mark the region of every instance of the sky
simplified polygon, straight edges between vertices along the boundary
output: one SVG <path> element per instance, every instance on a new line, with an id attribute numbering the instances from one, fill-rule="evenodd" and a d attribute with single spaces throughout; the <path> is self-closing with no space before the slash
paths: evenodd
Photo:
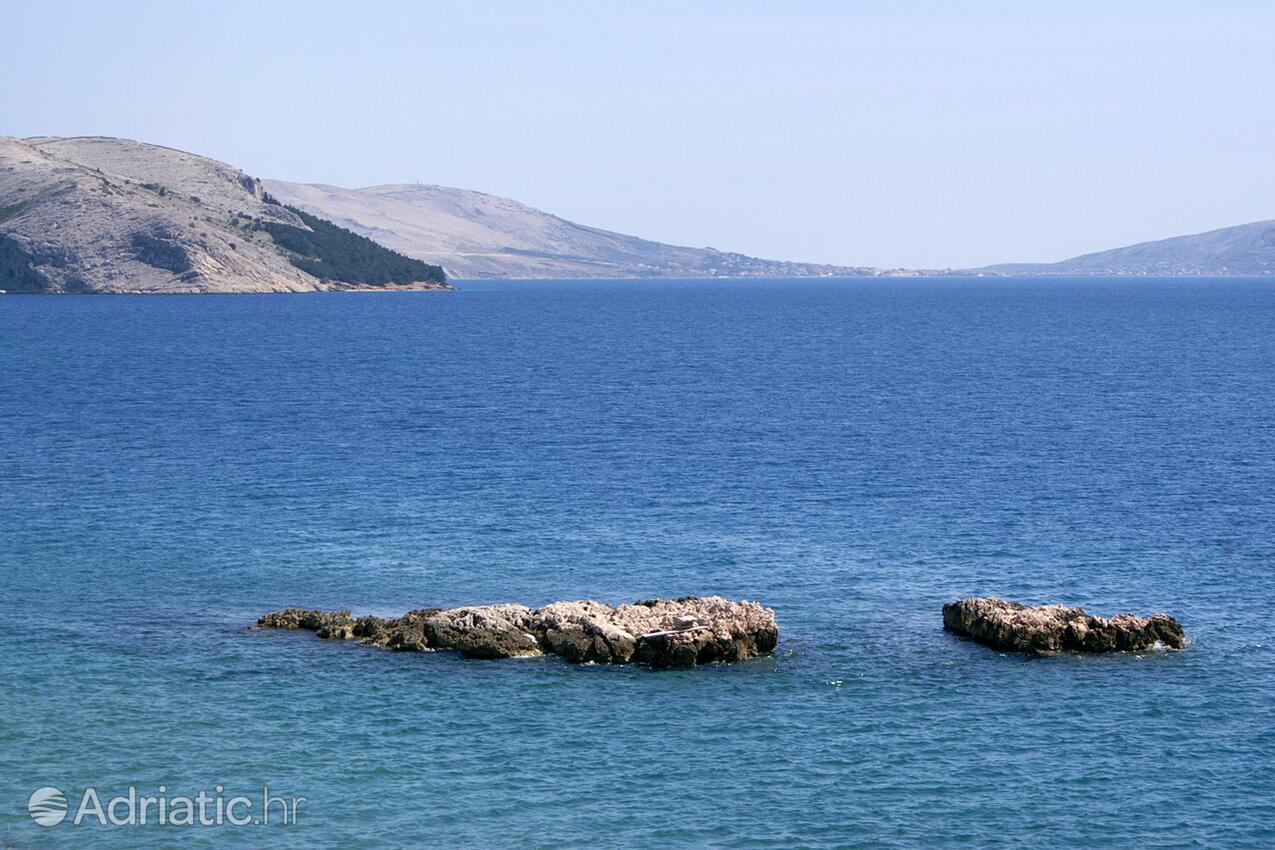
<path id="1" fill-rule="evenodd" d="M 997 262 L 1052 260 L 1140 241 L 1275 217 L 1275 4 L 1256 0 L 987 2 L 386 2 L 65 3 L 0 0 L 5 57 L 0 89 L 0 135 L 117 135 L 185 149 L 234 164 L 255 176 L 355 187 L 398 182 L 436 183 L 508 196 L 581 223 L 678 244 L 709 246 L 768 258 L 885 267 L 962 268 Z"/>

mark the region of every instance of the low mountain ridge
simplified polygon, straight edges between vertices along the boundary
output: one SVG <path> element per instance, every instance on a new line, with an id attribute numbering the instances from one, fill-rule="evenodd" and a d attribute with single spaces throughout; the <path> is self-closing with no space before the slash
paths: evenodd
<path id="1" fill-rule="evenodd" d="M 975 270 L 979 273 L 1001 275 L 1150 276 L 1275 275 L 1275 219 L 1217 229 L 1206 232 L 1141 243 L 1080 256 L 1054 263 L 1018 264 L 999 264 Z"/>
<path id="2" fill-rule="evenodd" d="M 329 224 L 313 225 L 304 214 L 280 204 L 264 192 L 260 181 L 224 163 L 165 147 L 106 137 L 0 137 L 0 290 L 38 292 L 287 292 L 391 286 L 395 288 L 445 288 L 442 269 L 396 254 L 360 236 Z M 303 244 L 322 256 L 309 256 L 296 248 Z"/>
<path id="3" fill-rule="evenodd" d="M 265 189 L 286 203 L 329 220 L 412 257 L 442 265 L 453 278 L 640 278 L 868 275 L 878 273 L 874 269 L 767 260 L 714 249 L 675 246 L 578 224 L 507 198 L 462 189 L 422 184 L 393 184 L 356 189 L 266 179 Z"/>

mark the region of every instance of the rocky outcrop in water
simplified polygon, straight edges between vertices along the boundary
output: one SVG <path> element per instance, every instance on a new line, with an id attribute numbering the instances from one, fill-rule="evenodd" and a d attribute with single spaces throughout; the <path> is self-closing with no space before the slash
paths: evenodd
<path id="1" fill-rule="evenodd" d="M 1159 644 L 1172 649 L 1179 649 L 1187 645 L 1184 631 L 1175 619 L 1163 613 L 1142 617 L 1132 614 L 1121 614 L 1108 618 L 1092 615 L 1079 608 L 1055 604 L 1031 607 L 997 598 L 967 598 L 943 605 L 943 621 L 945 629 L 1000 650 L 1036 654 L 1064 651 L 1095 653 L 1103 652 L 1148 650 Z"/>
<path id="2" fill-rule="evenodd" d="M 734 602 L 718 597 L 685 597 L 678 599 L 655 599 L 614 607 L 591 600 L 555 602 L 537 610 L 517 604 L 418 609 L 397 618 L 353 617 L 348 610 L 326 612 L 292 607 L 267 614 L 256 621 L 259 628 L 310 629 L 327 639 L 359 639 L 365 644 L 403 651 L 455 650 L 468 657 L 489 659 L 554 654 L 576 663 L 640 663 L 655 667 L 689 666 L 717 661 L 737 661 L 773 651 L 779 634 L 773 611 L 751 601 Z"/>
<path id="3" fill-rule="evenodd" d="M 258 620 L 258 625 L 262 627 L 289 629 L 306 629 L 314 631 L 319 637 L 327 639 L 347 639 L 354 636 L 354 628 L 355 622 L 348 610 L 326 612 L 319 610 L 310 610 L 298 608 L 290 608 L 266 614 Z"/>

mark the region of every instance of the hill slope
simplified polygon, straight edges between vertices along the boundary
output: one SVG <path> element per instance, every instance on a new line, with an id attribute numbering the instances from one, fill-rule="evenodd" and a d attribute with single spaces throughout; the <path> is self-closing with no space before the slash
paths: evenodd
<path id="1" fill-rule="evenodd" d="M 1020 275 L 1275 275 L 1275 221 L 1261 221 L 1202 233 L 1165 239 L 1084 255 L 1055 263 L 1043 264 L 1000 264 L 976 270 L 988 274 Z"/>
<path id="2" fill-rule="evenodd" d="M 518 278 L 773 276 L 861 275 L 874 273 L 873 269 L 763 260 L 735 253 L 674 246 L 580 225 L 506 198 L 466 190 L 430 185 L 398 184 L 356 189 L 266 179 L 265 188 L 283 202 L 325 218 L 412 257 L 442 265 L 451 276 L 463 278 L 513 277 Z"/>
<path id="3" fill-rule="evenodd" d="M 396 254 L 364 238 L 324 222 L 317 223 L 267 197 L 259 181 L 226 164 L 181 151 L 127 140 L 96 137 L 19 139 L 0 136 L 0 290 L 64 292 L 263 292 L 306 291 L 400 284 L 408 288 L 444 287 L 441 269 Z"/>

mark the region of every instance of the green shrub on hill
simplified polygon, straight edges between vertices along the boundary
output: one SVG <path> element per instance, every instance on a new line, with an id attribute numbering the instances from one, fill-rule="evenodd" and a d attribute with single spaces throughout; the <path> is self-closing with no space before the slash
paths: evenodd
<path id="1" fill-rule="evenodd" d="M 320 279 L 374 286 L 420 282 L 445 282 L 446 278 L 442 268 L 395 252 L 367 238 L 295 208 L 284 205 L 287 209 L 299 216 L 311 230 L 306 230 L 276 222 L 261 221 L 255 227 L 266 231 L 277 245 L 286 251 L 293 265 Z"/>

